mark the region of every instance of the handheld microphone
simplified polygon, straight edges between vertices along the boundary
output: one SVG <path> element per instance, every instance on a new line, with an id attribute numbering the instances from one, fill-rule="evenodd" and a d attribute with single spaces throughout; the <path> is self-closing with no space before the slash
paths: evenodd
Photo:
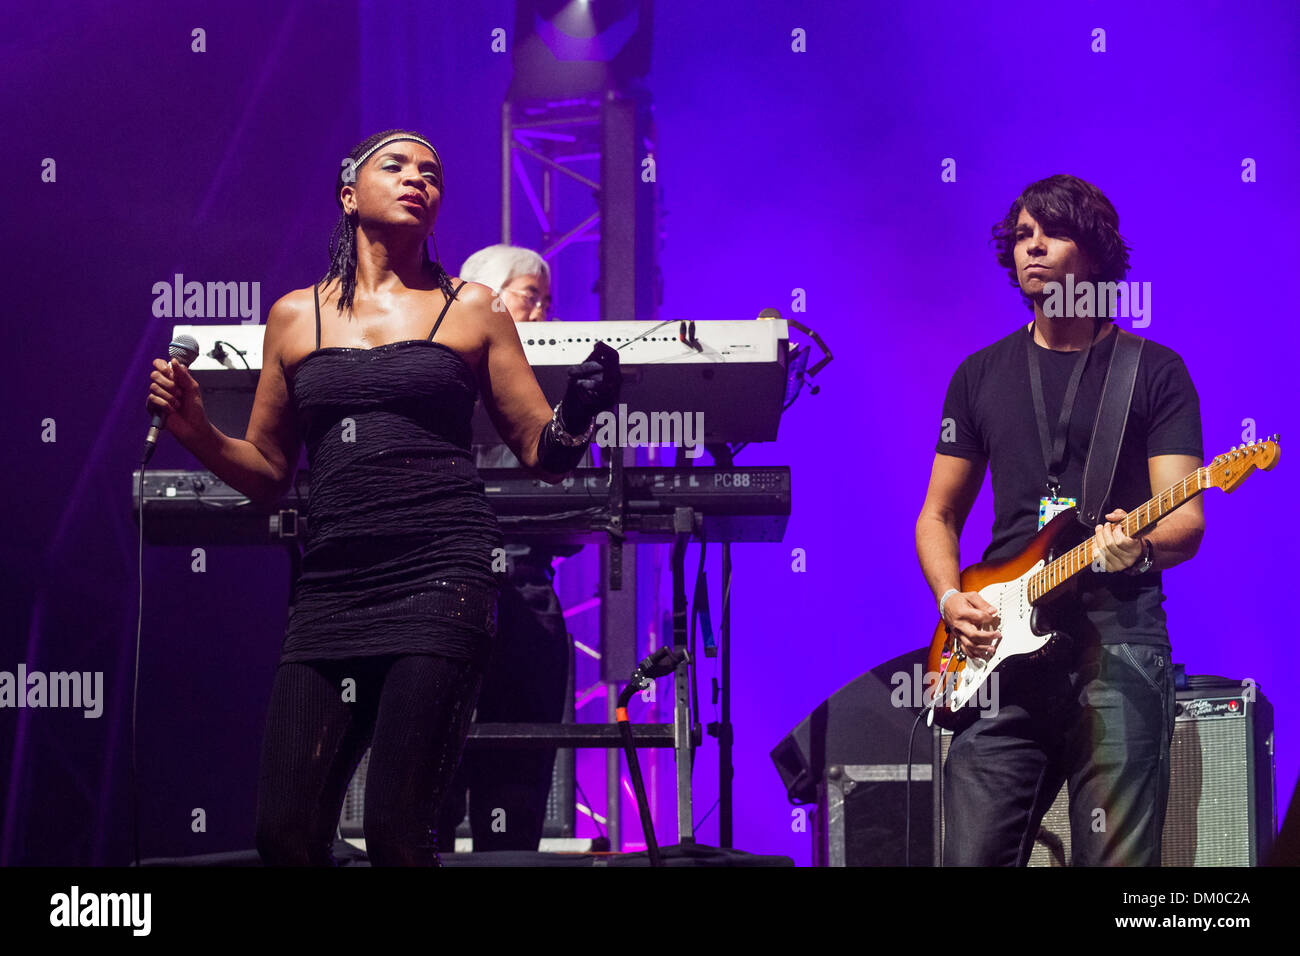
<path id="1" fill-rule="evenodd" d="M 175 337 L 169 344 L 169 358 L 187 366 L 199 355 L 198 341 L 186 333 Z M 142 465 L 147 464 L 155 451 L 158 436 L 162 429 L 166 413 L 160 410 L 153 415 L 145 443 Z"/>

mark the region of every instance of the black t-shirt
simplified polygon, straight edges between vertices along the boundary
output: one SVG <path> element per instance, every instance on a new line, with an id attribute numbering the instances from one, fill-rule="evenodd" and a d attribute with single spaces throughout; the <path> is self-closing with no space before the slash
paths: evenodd
<path id="1" fill-rule="evenodd" d="M 1037 531 L 1040 498 L 1046 495 L 1046 471 L 1035 414 L 1025 344 L 1033 332 L 1024 327 L 966 358 L 953 375 L 945 399 L 937 453 L 988 463 L 992 478 L 995 519 L 985 561 L 1006 559 L 1020 552 Z M 1148 457 L 1172 454 L 1192 455 L 1203 461 L 1199 399 L 1182 359 L 1172 350 L 1147 339 L 1141 354 L 1132 401 L 1106 512 L 1116 507 L 1130 511 L 1154 496 L 1148 469 Z M 1067 618 L 1082 610 L 1104 643 L 1167 643 L 1160 572 L 1136 576 L 1080 571 L 1078 595 L 1058 602 L 1059 626 L 1068 630 Z M 1070 420 L 1061 480 L 1061 496 L 1080 498 L 1083 469 L 1109 362 L 1117 335 L 1112 329 L 1093 347 L 1081 379 Z M 1041 360 L 1043 394 L 1048 423 L 1055 437 L 1068 380 L 1080 353 L 1053 350 L 1033 345 Z M 1079 541 L 1088 536 L 1088 530 L 1079 525 Z"/>

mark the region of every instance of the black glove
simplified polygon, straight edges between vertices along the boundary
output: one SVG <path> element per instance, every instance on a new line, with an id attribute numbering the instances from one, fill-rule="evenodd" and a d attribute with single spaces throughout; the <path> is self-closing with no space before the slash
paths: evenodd
<path id="1" fill-rule="evenodd" d="M 568 373 L 570 381 L 560 405 L 560 424 L 568 434 L 578 435 L 586 431 L 594 417 L 602 411 L 611 410 L 617 401 L 622 381 L 618 351 L 599 340 L 583 364 L 570 367 Z"/>

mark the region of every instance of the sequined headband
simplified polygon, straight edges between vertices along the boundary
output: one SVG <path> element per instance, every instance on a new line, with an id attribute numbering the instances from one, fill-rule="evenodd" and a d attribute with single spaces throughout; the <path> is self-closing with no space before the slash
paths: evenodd
<path id="1" fill-rule="evenodd" d="M 442 190 L 443 173 L 441 159 L 435 147 L 424 138 L 414 135 L 398 135 L 386 140 L 384 140 L 372 147 L 355 160 L 352 168 L 357 171 L 371 155 L 381 148 L 394 142 L 403 141 L 413 141 L 425 146 L 432 152 L 439 166 L 438 179 L 439 190 Z"/>

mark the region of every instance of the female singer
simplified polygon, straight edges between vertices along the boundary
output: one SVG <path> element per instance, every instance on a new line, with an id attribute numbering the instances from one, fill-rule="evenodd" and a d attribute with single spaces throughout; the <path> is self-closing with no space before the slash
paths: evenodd
<path id="1" fill-rule="evenodd" d="M 155 359 L 148 407 L 167 412 L 166 427 L 206 468 L 257 503 L 271 504 L 289 489 L 303 440 L 310 464 L 309 529 L 272 692 L 260 769 L 257 817 L 258 852 L 271 865 L 333 865 L 331 849 L 348 783 L 369 745 L 364 827 L 367 853 L 373 865 L 439 865 L 434 829 L 441 797 L 459 761 L 494 631 L 504 542 L 470 454 L 471 416 L 478 395 L 500 435 L 526 469 L 554 484 L 574 468 L 586 450 L 597 414 L 616 403 L 620 379 L 617 352 L 600 342 L 584 364 L 573 367 L 564 399 L 550 409 L 526 359 L 510 313 L 484 285 L 454 281 L 427 251 L 443 192 L 443 166 L 430 141 L 409 130 L 389 130 L 362 141 L 342 164 L 334 191 L 341 213 L 330 243 L 331 266 L 322 281 L 279 298 L 267 315 L 262 369 L 245 439 L 226 436 L 207 420 L 198 385 L 183 365 Z"/>

